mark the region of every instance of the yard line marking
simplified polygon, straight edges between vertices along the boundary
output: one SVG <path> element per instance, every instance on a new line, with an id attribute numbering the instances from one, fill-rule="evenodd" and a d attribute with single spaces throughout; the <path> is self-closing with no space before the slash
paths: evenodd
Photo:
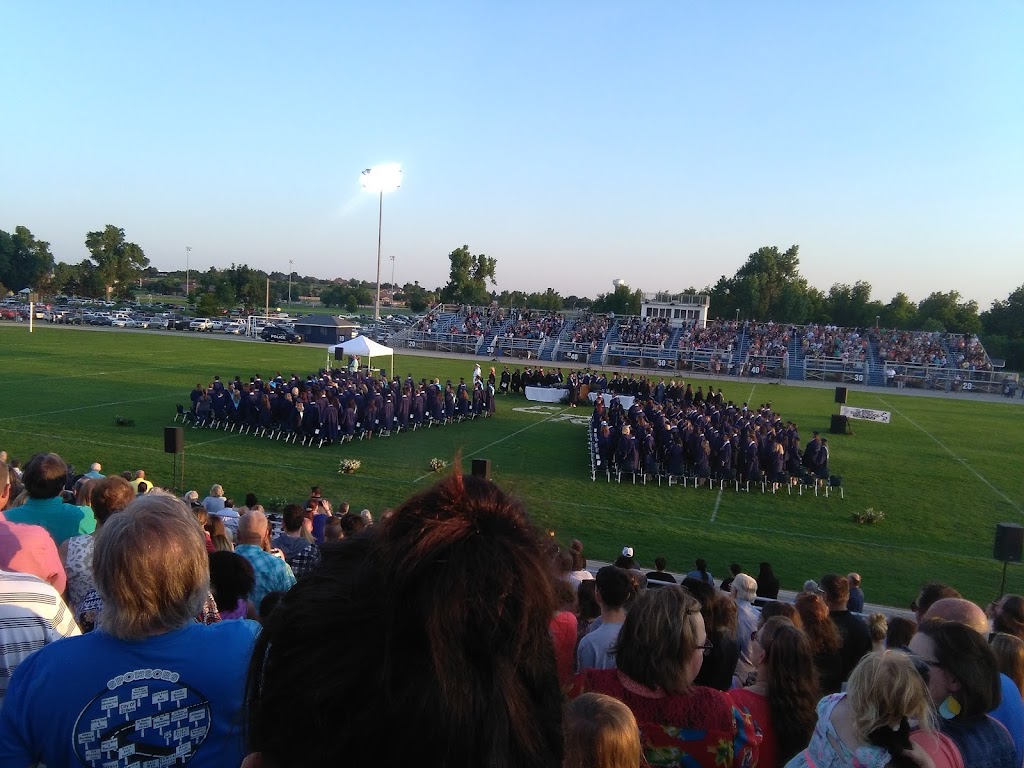
<path id="1" fill-rule="evenodd" d="M 61 436 L 56 439 L 52 433 L 42 433 L 28 432 L 21 429 L 17 429 L 0 427 L 0 433 L 9 433 L 16 434 L 20 436 L 27 436 L 45 438 L 59 442 L 77 442 L 100 446 L 131 450 L 138 450 L 162 453 L 164 452 L 162 448 L 157 448 L 144 445 L 133 445 L 118 443 L 99 441 L 92 438 L 82 438 L 66 436 Z"/>
<path id="2" fill-rule="evenodd" d="M 961 464 L 991 490 L 1000 497 L 1019 513 L 1024 512 L 1018 504 L 1011 499 L 977 471 L 964 459 L 958 456 L 949 448 L 928 431 L 877 395 L 875 396 L 878 400 L 893 412 L 899 415 L 922 432 L 944 450 L 955 460 Z"/>
<path id="3" fill-rule="evenodd" d="M 146 402 L 167 398 L 176 397 L 176 395 L 168 394 L 146 398 L 111 402 L 52 411 L 23 414 L 12 416 L 0 417 L 0 421 L 8 421 L 20 419 L 27 419 L 44 416 L 55 415 L 74 412 L 91 409 Z"/>
<path id="4" fill-rule="evenodd" d="M 713 514 L 711 518 L 710 522 L 714 523 L 716 520 L 722 498 L 724 489 L 721 486 L 714 506 Z"/>
<path id="5" fill-rule="evenodd" d="M 948 552 L 874 542 L 846 539 L 757 526 L 751 526 L 734 523 L 716 523 L 717 526 L 756 533 L 773 534 L 791 538 L 800 538 L 818 541 L 836 542 L 866 549 L 885 549 L 946 558 L 956 558 L 969 561 L 991 563 L 991 558 L 983 556 L 964 555 L 958 552 Z M 626 512 L 633 516 L 657 517 L 661 521 L 670 520 L 683 523 L 691 523 L 698 527 L 708 523 L 702 518 L 677 516 L 667 517 L 663 514 L 650 512 L 643 509 L 626 510 L 621 507 L 610 507 L 562 500 L 559 505 L 596 510 L 619 512 Z M 528 503 L 533 501 L 548 503 L 550 499 L 541 499 L 519 494 L 519 498 Z"/>
<path id="6" fill-rule="evenodd" d="M 554 413 L 546 418 L 529 425 L 517 431 L 499 439 L 488 445 L 471 452 L 463 455 L 465 459 L 477 454 L 520 434 L 523 432 L 541 424 L 543 424 L 558 416 L 563 415 L 570 410 L 566 408 Z M 416 484 L 428 477 L 437 473 L 431 471 L 415 479 L 412 484 Z"/>
<path id="7" fill-rule="evenodd" d="M 753 400 L 753 396 L 756 389 L 756 385 L 757 384 L 753 385 L 752 386 L 749 396 L 748 394 L 747 402 L 748 404 L 752 402 Z"/>
<path id="8" fill-rule="evenodd" d="M 221 437 L 215 438 L 213 439 L 191 444 L 190 447 L 194 448 L 196 447 L 214 443 L 234 437 L 240 436 L 233 433 L 228 433 Z"/>
<path id="9" fill-rule="evenodd" d="M 100 371 L 91 373 L 71 374 L 57 374 L 49 376 L 36 376 L 19 380 L 12 380 L 4 383 L 13 385 L 24 383 L 37 383 L 55 379 L 61 380 L 102 376 L 108 376 L 120 374 L 122 371 L 116 370 L 114 371 Z M 137 365 L 133 360 L 131 371 L 140 370 L 156 371 L 159 370 L 180 370 L 181 365 Z"/>

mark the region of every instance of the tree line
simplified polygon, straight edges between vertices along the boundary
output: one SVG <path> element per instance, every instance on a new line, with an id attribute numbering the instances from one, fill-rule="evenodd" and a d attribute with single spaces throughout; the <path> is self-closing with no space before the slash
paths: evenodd
<path id="1" fill-rule="evenodd" d="M 793 245 L 786 250 L 767 245 L 750 254 L 732 276 L 724 275 L 712 286 L 687 291 L 710 295 L 711 317 L 797 324 L 826 323 L 846 327 L 879 327 L 979 335 L 991 356 L 1004 358 L 1010 368 L 1024 368 L 1024 284 L 982 313 L 976 301 L 963 298 L 958 291 L 935 292 L 916 303 L 901 291 L 887 303 L 872 297 L 872 286 L 865 281 L 832 284 L 827 293 L 810 285 L 799 271 L 799 246 Z M 0 230 L 0 295 L 30 287 L 42 295 L 66 294 L 93 297 L 133 298 L 138 291 L 164 295 L 183 294 L 184 272 L 158 273 L 140 246 L 127 240 L 123 228 L 109 226 L 86 234 L 85 244 L 91 256 L 78 264 L 56 263 L 48 242 L 38 240 L 26 227 L 17 226 L 12 234 Z M 448 253 L 449 277 L 447 284 L 430 290 L 415 282 L 392 286 L 395 300 L 420 313 L 437 302 L 484 305 L 494 302 L 503 307 L 528 307 L 551 311 L 582 309 L 601 313 L 640 314 L 641 292 L 623 285 L 593 298 L 562 295 L 550 288 L 542 292 L 496 291 L 497 258 L 473 253 L 467 244 Z M 294 273 L 268 272 L 233 263 L 229 268 L 193 272 L 189 280 L 189 302 L 202 314 L 214 315 L 229 307 L 259 308 L 269 299 L 276 306 L 289 298 L 315 296 L 323 306 L 354 312 L 373 303 L 376 286 L 373 282 L 340 279 L 326 280 Z"/>

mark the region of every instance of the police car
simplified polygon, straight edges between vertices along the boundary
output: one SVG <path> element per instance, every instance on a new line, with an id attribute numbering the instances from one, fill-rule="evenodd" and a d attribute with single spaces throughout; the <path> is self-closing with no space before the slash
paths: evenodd
<path id="1" fill-rule="evenodd" d="M 279 326 L 269 325 L 262 330 L 260 335 L 263 340 L 268 341 L 277 341 L 291 343 L 302 343 L 303 337 L 291 330 Z"/>

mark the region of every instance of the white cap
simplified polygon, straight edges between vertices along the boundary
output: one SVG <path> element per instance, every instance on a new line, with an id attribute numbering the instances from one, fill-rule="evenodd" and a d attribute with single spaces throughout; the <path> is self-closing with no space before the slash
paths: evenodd
<path id="1" fill-rule="evenodd" d="M 625 557 L 632 558 L 634 553 L 633 548 L 628 546 L 627 546 L 622 549 L 622 555 Z"/>

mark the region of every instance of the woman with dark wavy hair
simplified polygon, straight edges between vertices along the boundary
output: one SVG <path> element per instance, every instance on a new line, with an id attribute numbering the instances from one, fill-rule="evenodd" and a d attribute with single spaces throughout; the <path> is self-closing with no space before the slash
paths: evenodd
<path id="1" fill-rule="evenodd" d="M 815 727 L 818 684 L 809 642 L 806 637 L 788 618 L 774 617 L 754 634 L 752 651 L 757 665 L 757 683 L 746 688 L 729 690 L 729 697 L 739 709 L 751 714 L 762 735 L 758 765 L 764 768 L 775 768 L 782 765 L 807 745 Z"/>
<path id="2" fill-rule="evenodd" d="M 810 642 L 815 667 L 818 674 L 820 691 L 822 695 L 839 692 L 843 681 L 843 672 L 841 650 L 842 640 L 837 628 L 830 618 L 828 606 L 818 594 L 804 592 L 798 595 L 795 602 L 796 608 L 800 616 L 804 631 Z"/>
<path id="3" fill-rule="evenodd" d="M 593 692 L 610 695 L 626 704 L 636 717 L 646 760 L 650 766 L 677 766 L 717 768 L 742 768 L 756 764 L 759 740 L 754 731 L 752 722 L 738 711 L 724 692 L 693 684 L 710 645 L 699 602 L 683 587 L 670 585 L 647 591 L 635 600 L 618 635 L 615 669 L 588 669 L 577 676 L 571 695 Z"/>
<path id="4" fill-rule="evenodd" d="M 1012 594 L 1003 596 L 997 603 L 991 604 L 987 612 L 992 622 L 993 631 L 1013 635 L 1024 641 L 1024 597 Z"/>
<path id="5" fill-rule="evenodd" d="M 561 699 L 549 624 L 555 609 L 554 576 L 542 539 L 521 506 L 490 481 L 456 473 L 403 503 L 387 519 L 358 535 L 324 547 L 321 565 L 290 590 L 262 630 L 249 672 L 246 699 L 250 768 L 333 768 L 337 766 L 482 766 L 501 768 L 560 768 L 562 757 Z M 301 729 L 282 727 L 282 717 L 300 717 Z"/>
<path id="6" fill-rule="evenodd" d="M 966 766 L 984 766 L 992 768 L 1018 768 L 1019 762 L 1011 735 L 1003 725 L 988 714 L 1001 703 L 1001 682 L 995 655 L 983 635 L 967 625 L 932 617 L 922 622 L 908 647 L 928 668 L 927 689 L 939 714 L 938 729 L 956 744 Z"/>

